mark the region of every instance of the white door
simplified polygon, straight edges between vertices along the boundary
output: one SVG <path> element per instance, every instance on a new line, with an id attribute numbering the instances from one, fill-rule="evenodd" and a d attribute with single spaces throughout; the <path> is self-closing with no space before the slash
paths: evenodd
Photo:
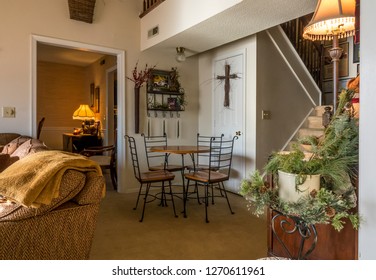
<path id="1" fill-rule="evenodd" d="M 230 138 L 236 135 L 239 137 L 234 144 L 232 168 L 230 179 L 225 185 L 226 189 L 235 193 L 239 192 L 241 180 L 245 177 L 245 162 L 244 157 L 245 153 L 245 149 L 244 145 L 245 141 L 243 134 L 245 113 L 244 109 L 245 99 L 245 69 L 244 65 L 245 53 L 238 53 L 219 58 L 214 62 L 214 79 L 213 102 L 213 130 L 215 135 L 219 135 L 223 133 L 225 138 Z M 229 91 L 226 97 L 225 90 Z"/>

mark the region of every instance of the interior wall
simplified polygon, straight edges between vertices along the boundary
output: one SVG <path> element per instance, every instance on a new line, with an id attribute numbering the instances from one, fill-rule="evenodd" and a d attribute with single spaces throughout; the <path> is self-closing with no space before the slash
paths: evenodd
<path id="1" fill-rule="evenodd" d="M 85 67 L 47 62 L 39 61 L 37 67 L 38 71 L 37 76 L 37 120 L 46 117 L 41 135 L 41 139 L 50 147 L 54 149 L 62 149 L 62 133 L 73 131 L 74 127 L 80 127 L 82 122 L 72 119 L 73 112 L 77 109 L 79 104 L 89 104 L 89 95 L 84 93 L 88 91 L 85 84 L 86 72 L 87 71 Z"/>
<path id="2" fill-rule="evenodd" d="M 116 56 L 106 55 L 100 59 L 90 65 L 86 67 L 85 86 L 85 96 L 90 96 L 90 84 L 94 84 L 95 91 L 98 86 L 100 93 L 99 104 L 100 102 L 99 112 L 97 112 L 92 108 L 95 114 L 95 118 L 100 121 L 101 125 L 101 131 L 103 139 L 107 139 L 107 124 L 106 119 L 108 114 L 113 114 L 112 106 L 109 108 L 107 101 L 107 82 L 106 80 L 107 70 L 115 66 L 116 66 Z M 89 101 L 85 104 L 91 105 L 91 101 L 89 97 Z"/>
<path id="3" fill-rule="evenodd" d="M 280 150 L 294 133 L 297 128 L 314 106 L 311 101 L 307 96 L 301 85 L 296 79 L 294 75 L 266 33 L 261 31 L 257 36 L 257 114 L 257 168 L 262 168 L 265 164 L 271 152 Z M 270 119 L 262 119 L 262 110 L 270 111 Z"/>
<path id="4" fill-rule="evenodd" d="M 0 31 L 4 39 L 0 43 L 0 57 L 2 64 L 0 71 L 0 106 L 11 106 L 16 108 L 16 118 L 1 119 L 0 130 L 28 135 L 32 135 L 32 105 L 31 94 L 32 90 L 31 63 L 31 35 L 34 34 L 113 48 L 127 50 L 127 56 L 126 73 L 131 71 L 140 54 L 139 40 L 140 36 L 139 20 L 138 16 L 142 3 L 138 1 L 97 1 L 94 13 L 94 23 L 90 24 L 70 19 L 67 0 L 43 0 L 33 1 L 16 0 L 3 2 L 0 11 L 1 22 Z M 14 16 L 23 12 L 23 17 Z M 133 28 L 124 28 L 131 25 Z"/>

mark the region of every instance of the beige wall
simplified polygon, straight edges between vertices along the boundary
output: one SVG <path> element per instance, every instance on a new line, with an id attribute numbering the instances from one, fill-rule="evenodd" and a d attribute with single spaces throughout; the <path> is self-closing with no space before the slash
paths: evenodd
<path id="1" fill-rule="evenodd" d="M 130 75 L 137 61 L 140 66 L 156 64 L 159 69 L 168 70 L 172 67 L 178 66 L 181 76 L 182 85 L 186 88 L 188 104 L 186 111 L 181 115 L 185 131 L 180 143 L 187 143 L 192 141 L 191 135 L 196 133 L 198 124 L 196 110 L 194 106 L 198 91 L 196 58 L 190 58 L 183 64 L 178 64 L 174 57 L 174 49 L 170 54 L 165 52 L 161 54 L 155 51 L 140 52 L 140 20 L 138 16 L 142 8 L 142 1 L 96 1 L 93 24 L 70 20 L 67 0 L 32 0 L 13 0 L 11 1 L 1 1 L 0 17 L 1 21 L 0 28 L 1 39 L 0 44 L 0 108 L 4 106 L 11 106 L 16 108 L 16 118 L 0 118 L 0 132 L 15 132 L 26 135 L 32 135 L 37 119 L 32 123 L 33 117 L 36 111 L 33 107 L 33 95 L 32 35 L 36 35 L 125 51 L 125 73 L 124 78 L 125 88 L 119 94 L 122 98 L 125 113 L 121 117 L 125 132 L 134 136 L 134 107 L 133 84 L 125 79 L 125 75 Z M 123 192 L 137 189 L 137 184 L 127 159 L 124 140 L 121 136 L 122 141 L 118 147 L 120 151 L 119 158 L 122 162 L 119 169 L 120 182 L 119 191 Z M 145 102 L 140 107 L 142 127 L 146 117 Z M 136 140 L 142 140 L 138 135 Z"/>

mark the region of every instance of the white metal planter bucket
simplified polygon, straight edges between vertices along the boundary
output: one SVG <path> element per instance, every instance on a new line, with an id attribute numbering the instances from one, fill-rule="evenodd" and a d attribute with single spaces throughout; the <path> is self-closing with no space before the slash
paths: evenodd
<path id="1" fill-rule="evenodd" d="M 281 200 L 287 202 L 297 202 L 299 198 L 303 196 L 307 196 L 313 190 L 319 191 L 320 186 L 320 175 L 306 175 L 305 181 L 301 184 L 296 185 L 297 179 L 296 180 L 297 174 L 287 173 L 282 171 L 278 171 L 278 179 L 279 195 Z"/>

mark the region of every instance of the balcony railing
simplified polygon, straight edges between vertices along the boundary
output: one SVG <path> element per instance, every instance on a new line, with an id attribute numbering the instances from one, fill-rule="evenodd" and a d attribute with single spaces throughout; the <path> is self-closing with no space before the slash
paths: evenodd
<path id="1" fill-rule="evenodd" d="M 141 13 L 139 17 L 141 18 L 147 14 L 163 2 L 166 0 L 143 0 L 143 12 Z"/>

